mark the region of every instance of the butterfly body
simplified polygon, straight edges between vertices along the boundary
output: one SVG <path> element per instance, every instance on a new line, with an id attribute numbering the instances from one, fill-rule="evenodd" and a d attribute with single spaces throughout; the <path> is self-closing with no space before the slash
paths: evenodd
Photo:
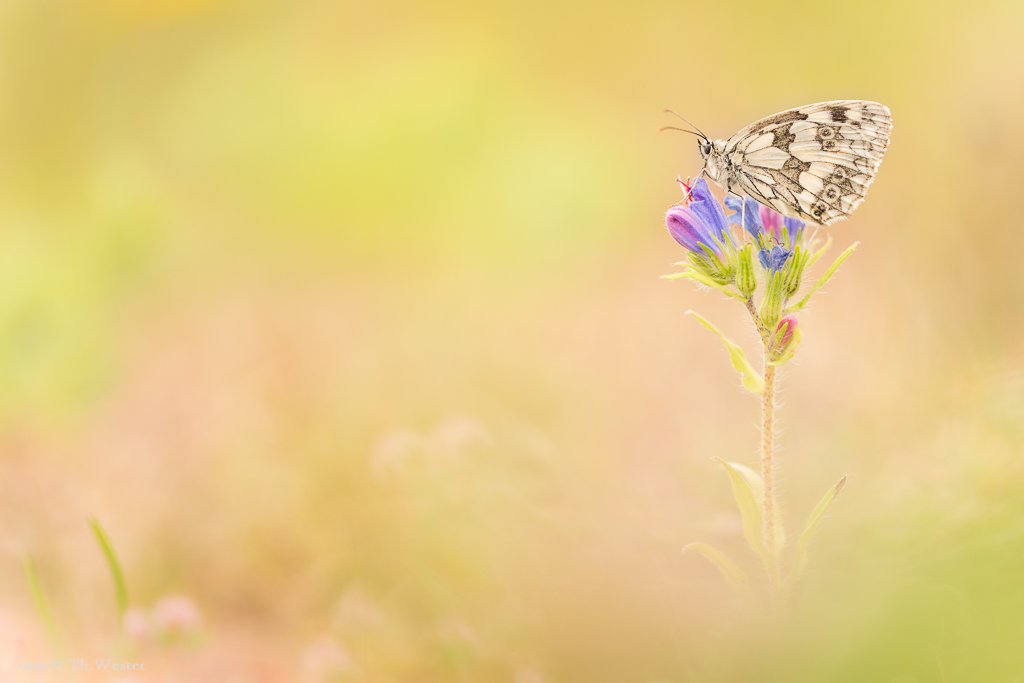
<path id="1" fill-rule="evenodd" d="M 846 218 L 863 201 L 888 145 L 892 124 L 889 109 L 878 103 L 860 100 L 840 100 L 819 103 L 784 111 L 751 124 L 726 140 L 700 139 L 698 148 L 705 163 L 704 173 L 731 193 L 748 196 L 780 213 L 824 225 Z"/>

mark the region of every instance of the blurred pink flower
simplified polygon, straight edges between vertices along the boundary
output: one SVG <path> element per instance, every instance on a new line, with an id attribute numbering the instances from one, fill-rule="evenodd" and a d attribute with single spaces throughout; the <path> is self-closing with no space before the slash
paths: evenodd
<path id="1" fill-rule="evenodd" d="M 177 595 L 169 595 L 159 600 L 153 609 L 153 620 L 156 630 L 165 635 L 184 635 L 198 632 L 202 627 L 202 619 L 199 611 L 194 601 L 185 596 Z"/>
<path id="2" fill-rule="evenodd" d="M 153 635 L 151 622 L 148 616 L 143 610 L 136 608 L 130 608 L 124 613 L 123 620 L 123 624 L 124 630 L 129 639 L 135 642 L 143 642 L 149 640 Z"/>

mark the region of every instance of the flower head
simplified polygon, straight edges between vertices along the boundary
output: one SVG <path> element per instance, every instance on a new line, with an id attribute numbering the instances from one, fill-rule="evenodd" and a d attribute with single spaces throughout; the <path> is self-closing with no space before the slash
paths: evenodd
<path id="1" fill-rule="evenodd" d="M 763 234 L 772 238 L 779 243 L 783 242 L 783 228 L 788 233 L 790 246 L 795 244 L 805 224 L 802 220 L 782 215 L 770 208 L 761 204 L 749 197 L 739 198 L 727 196 L 725 200 L 726 207 L 734 213 L 728 217 L 731 223 L 739 225 L 742 219 L 744 229 L 756 240 Z"/>
<path id="2" fill-rule="evenodd" d="M 805 227 L 805 222 L 797 218 L 785 216 L 765 206 L 761 205 L 759 208 L 759 214 L 765 232 L 770 233 L 777 241 L 783 241 L 782 231 L 784 228 L 789 235 L 789 244 L 794 245 L 801 231 Z"/>
<path id="3" fill-rule="evenodd" d="M 711 193 L 706 181 L 701 177 L 689 190 L 687 199 L 684 204 L 671 207 L 666 214 L 666 226 L 674 239 L 691 252 L 702 254 L 705 248 L 720 256 L 724 254 L 724 245 L 731 240 L 725 214 L 722 207 Z"/>
<path id="4" fill-rule="evenodd" d="M 758 255 L 759 260 L 763 268 L 768 271 L 779 271 L 784 267 L 789 258 L 793 255 L 793 251 L 778 245 L 774 245 L 771 249 L 762 249 Z"/>

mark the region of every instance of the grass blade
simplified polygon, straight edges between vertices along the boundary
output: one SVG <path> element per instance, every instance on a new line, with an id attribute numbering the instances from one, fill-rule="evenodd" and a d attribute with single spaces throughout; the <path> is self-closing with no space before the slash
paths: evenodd
<path id="1" fill-rule="evenodd" d="M 88 522 L 107 561 L 114 585 L 117 603 L 119 628 L 122 623 L 124 615 L 128 608 L 128 594 L 123 572 L 112 545 L 97 520 L 93 517 Z"/>
<path id="2" fill-rule="evenodd" d="M 36 564 L 32 555 L 27 555 L 24 562 L 24 569 L 34 607 L 53 645 L 61 654 L 64 650 L 61 636 L 48 604 Z"/>

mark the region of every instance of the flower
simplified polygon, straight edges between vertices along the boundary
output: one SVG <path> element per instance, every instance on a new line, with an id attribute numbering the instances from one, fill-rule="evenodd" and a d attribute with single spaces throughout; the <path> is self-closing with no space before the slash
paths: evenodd
<path id="1" fill-rule="evenodd" d="M 770 233 L 777 241 L 782 241 L 782 235 L 781 231 L 784 227 L 789 235 L 789 242 L 791 245 L 795 244 L 800 232 L 805 227 L 805 222 L 797 218 L 785 216 L 768 207 L 761 205 L 759 209 L 760 218 L 765 231 Z"/>
<path id="2" fill-rule="evenodd" d="M 665 221 L 670 234 L 677 242 L 690 251 L 700 254 L 704 253 L 704 247 L 719 256 L 724 254 L 726 241 L 732 243 L 725 214 L 722 207 L 711 193 L 706 181 L 701 177 L 689 190 L 688 198 L 684 204 L 671 207 L 666 214 Z"/>
<path id="3" fill-rule="evenodd" d="M 793 356 L 801 340 L 802 334 L 795 316 L 787 315 L 778 322 L 771 342 L 769 354 L 771 364 L 781 365 L 789 361 Z"/>
<path id="4" fill-rule="evenodd" d="M 731 196 L 725 196 L 725 207 L 734 212 L 729 218 L 729 222 L 734 224 L 739 225 L 742 217 L 743 228 L 757 241 L 762 228 L 759 210 L 760 205 L 753 199 L 749 197 L 739 198 Z"/>
<path id="5" fill-rule="evenodd" d="M 793 246 L 806 223 L 800 219 L 784 216 L 770 208 L 761 204 L 749 197 L 739 198 L 729 196 L 725 198 L 725 207 L 734 212 L 729 218 L 730 223 L 739 225 L 742 217 L 743 226 L 756 241 L 763 234 L 773 237 L 778 243 L 783 241 L 782 231 L 784 227 L 789 236 L 789 244 Z"/>
<path id="6" fill-rule="evenodd" d="M 793 251 L 778 245 L 774 245 L 770 250 L 763 249 L 759 252 L 758 257 L 761 264 L 764 269 L 771 272 L 781 270 L 785 265 L 789 258 L 793 255 Z"/>
<path id="7" fill-rule="evenodd" d="M 202 619 L 198 607 L 190 598 L 180 595 L 169 595 L 160 599 L 153 609 L 153 621 L 157 631 L 166 636 L 174 637 L 196 633 L 202 628 Z"/>

